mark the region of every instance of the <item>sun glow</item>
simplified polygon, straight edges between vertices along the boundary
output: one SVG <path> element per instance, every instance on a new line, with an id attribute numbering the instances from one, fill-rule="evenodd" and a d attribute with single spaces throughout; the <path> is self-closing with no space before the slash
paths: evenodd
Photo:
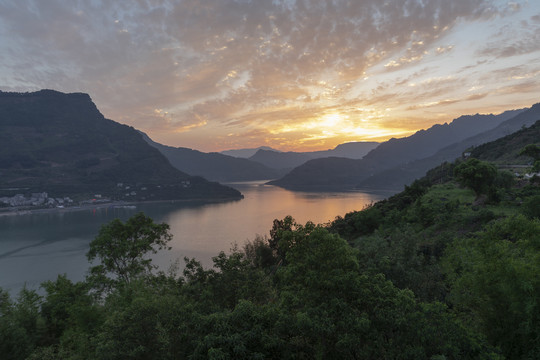
<path id="1" fill-rule="evenodd" d="M 322 116 L 321 120 L 317 121 L 318 122 L 318 126 L 324 128 L 331 128 L 338 125 L 342 120 L 343 116 L 341 114 L 335 113 L 331 113 Z"/>
<path id="2" fill-rule="evenodd" d="M 384 121 L 390 110 L 386 109 L 382 110 L 369 108 L 356 108 L 351 110 L 351 113 L 343 112 L 339 112 L 334 110 L 326 112 L 317 117 L 307 118 L 301 122 L 284 124 L 273 128 L 268 131 L 274 135 L 285 135 L 292 139 L 303 148 L 328 148 L 345 142 L 358 141 L 385 141 L 392 137 L 398 137 L 410 135 L 412 131 L 410 129 L 391 127 L 385 126 Z"/>

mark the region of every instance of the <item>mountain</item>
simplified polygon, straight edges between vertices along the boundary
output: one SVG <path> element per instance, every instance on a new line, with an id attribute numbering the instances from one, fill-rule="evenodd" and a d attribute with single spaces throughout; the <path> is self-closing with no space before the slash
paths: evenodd
<path id="1" fill-rule="evenodd" d="M 265 165 L 268 167 L 278 169 L 291 169 L 301 165 L 310 160 L 314 159 L 332 157 L 342 157 L 352 159 L 360 159 L 380 144 L 376 142 L 351 142 L 338 145 L 336 148 L 327 150 L 310 152 L 280 152 L 262 149 L 258 151 L 252 156 L 249 159 Z"/>
<path id="2" fill-rule="evenodd" d="M 308 155 L 303 153 L 293 152 L 280 152 L 262 149 L 257 151 L 254 155 L 249 158 L 251 160 L 263 164 L 268 167 L 276 169 L 291 169 L 304 163 L 313 158 Z"/>
<path id="3" fill-rule="evenodd" d="M 476 147 L 470 151 L 470 156 L 484 161 L 488 161 L 495 164 L 512 165 L 527 165 L 532 162 L 532 158 L 524 155 L 520 155 L 521 150 L 530 144 L 535 144 L 540 146 L 540 113 L 535 123 L 528 127 L 524 127 L 517 131 L 494 141 L 489 142 Z"/>
<path id="4" fill-rule="evenodd" d="M 468 115 L 462 116 L 454 120 L 449 124 L 435 125 L 426 130 L 421 130 L 408 137 L 397 139 L 392 139 L 382 144 L 365 156 L 366 160 L 378 161 L 380 168 L 386 168 L 431 156 L 444 147 L 468 138 L 474 135 L 484 132 L 497 126 L 503 122 L 519 114 L 524 109 L 507 111 L 498 115 L 488 114 L 490 115 Z"/>
<path id="5" fill-rule="evenodd" d="M 495 140 L 517 131 L 524 127 L 532 126 L 538 120 L 540 120 L 540 103 L 534 105 L 529 109 L 520 112 L 515 116 L 503 122 L 493 129 L 489 130 L 455 143 L 443 148 L 433 155 L 429 157 L 404 164 L 386 170 L 369 177 L 358 183 L 358 188 L 380 188 L 397 190 L 402 189 L 404 185 L 409 184 L 416 179 L 424 175 L 426 171 L 446 161 L 452 161 L 461 155 L 467 150 L 475 147 Z M 503 151 L 503 147 L 499 147 L 498 150 L 493 150 L 494 154 Z"/>
<path id="6" fill-rule="evenodd" d="M 51 90 L 43 90 L 33 93 L 18 93 L 0 92 L 0 197 L 21 193 L 47 192 L 54 197 L 71 196 L 75 198 L 83 198 L 97 194 L 114 199 L 130 200 L 237 199 L 242 197 L 238 191 L 204 179 L 190 176 L 173 167 L 159 151 L 147 144 L 136 129 L 104 118 L 87 94 L 78 93 L 66 94 Z"/>
<path id="7" fill-rule="evenodd" d="M 257 148 L 235 149 L 222 151 L 220 152 L 221 154 L 240 158 L 248 158 L 254 155 L 257 151 L 261 150 L 265 150 L 279 152 L 279 151 L 267 146 L 262 146 Z"/>
<path id="8" fill-rule="evenodd" d="M 143 137 L 148 144 L 157 149 L 165 156 L 174 167 L 191 175 L 198 175 L 211 180 L 225 182 L 263 180 L 274 179 L 284 175 L 283 171 L 269 168 L 260 163 L 243 158 L 230 156 L 219 153 L 206 153 L 186 148 L 166 146 L 153 141 L 144 133 Z"/>
<path id="9" fill-rule="evenodd" d="M 323 151 L 319 151 L 308 153 L 306 154 L 311 154 L 314 158 L 329 157 L 341 157 L 353 159 L 361 159 L 372 150 L 376 148 L 380 143 L 376 142 L 347 142 L 339 145 L 333 149 Z"/>
<path id="10" fill-rule="evenodd" d="M 294 190 L 322 190 L 329 189 L 342 190 L 357 186 L 365 179 L 397 166 L 408 166 L 408 163 L 431 156 L 444 147 L 455 143 L 494 128 L 524 111 L 524 109 L 507 111 L 498 115 L 482 115 L 478 114 L 459 117 L 449 124 L 435 125 L 428 129 L 419 131 L 408 137 L 397 139 L 393 138 L 379 145 L 360 160 L 329 160 L 323 161 L 319 159 L 311 160 L 293 170 L 282 178 L 269 183 Z M 387 186 L 378 183 L 375 187 L 386 190 Z"/>

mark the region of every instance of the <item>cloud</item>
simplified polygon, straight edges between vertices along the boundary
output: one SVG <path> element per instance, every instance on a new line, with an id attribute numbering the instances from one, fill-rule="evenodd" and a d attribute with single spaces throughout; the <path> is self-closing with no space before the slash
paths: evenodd
<path id="1" fill-rule="evenodd" d="M 497 35 L 494 41 L 490 41 L 478 51 L 478 55 L 484 57 L 492 57 L 505 58 L 523 55 L 540 51 L 540 15 L 532 15 L 529 19 L 518 24 L 513 23 L 503 26 Z M 509 9 L 513 12 L 521 10 L 520 4 L 514 3 L 509 3 Z"/>
<path id="2" fill-rule="evenodd" d="M 0 46 L 2 61 L 0 80 L 5 84 L 4 89 L 33 90 L 40 88 L 88 92 L 107 116 L 149 131 L 189 134 L 208 134 L 224 141 L 230 133 L 272 136 L 267 127 L 279 128 L 283 123 L 306 124 L 330 110 L 345 112 L 362 104 L 415 109 L 410 101 L 435 102 L 457 98 L 452 91 L 467 82 L 437 74 L 437 66 L 426 67 L 426 62 L 456 54 L 458 45 L 446 39 L 457 26 L 522 12 L 519 2 L 500 9 L 494 7 L 491 0 L 400 0 L 385 2 L 374 0 L 345 1 L 307 0 L 181 0 L 142 0 L 134 2 L 47 0 L 49 1 L 8 0 L 0 2 L 0 36 L 6 40 Z M 540 39 L 536 25 L 523 40 L 512 43 L 503 37 L 479 50 L 480 57 L 507 57 L 535 52 Z M 283 143 L 286 137 L 275 133 L 275 141 Z M 376 83 L 364 78 L 382 75 Z M 531 16 L 528 23 L 538 25 L 538 18 Z M 289 137 L 291 144 L 302 137 Z M 316 133 L 302 135 L 314 139 Z M 413 82 L 416 88 L 407 88 Z"/>

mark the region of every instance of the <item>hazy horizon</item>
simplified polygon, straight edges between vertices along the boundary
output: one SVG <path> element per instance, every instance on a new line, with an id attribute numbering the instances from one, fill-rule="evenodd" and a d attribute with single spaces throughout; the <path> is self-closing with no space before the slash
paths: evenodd
<path id="1" fill-rule="evenodd" d="M 93 2 L 7 0 L 0 2 L 0 90 L 25 92 L 47 88 L 65 92 L 84 92 L 89 94 L 105 117 L 144 131 L 155 141 L 166 145 L 191 148 L 206 152 L 267 146 L 283 151 L 312 151 L 332 149 L 339 144 L 354 141 L 381 141 L 407 136 L 421 129 L 450 121 L 462 115 L 496 113 L 531 106 L 538 101 L 540 90 L 540 3 L 524 0 L 509 2 L 500 0 L 408 1 L 283 0 L 277 1 L 244 0 L 182 1 Z"/>

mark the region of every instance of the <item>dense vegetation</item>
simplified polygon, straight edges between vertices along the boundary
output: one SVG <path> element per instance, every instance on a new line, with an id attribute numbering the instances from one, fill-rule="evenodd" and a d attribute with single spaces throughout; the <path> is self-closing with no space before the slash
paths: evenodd
<path id="1" fill-rule="evenodd" d="M 166 247 L 170 237 L 167 224 L 156 224 L 142 213 L 123 223 L 116 220 L 104 226 L 90 245 L 88 257 L 93 263 L 84 282 L 73 283 L 64 276 L 43 284 L 44 295 L 25 289 L 14 300 L 0 290 L 0 354 L 6 359 L 385 359 L 538 359 L 540 354 L 540 188 L 538 178 L 518 179 L 488 163 L 473 158 L 439 166 L 395 196 L 323 225 L 297 224 L 292 217 L 274 221 L 268 237 L 259 238 L 215 256 L 213 269 L 204 269 L 196 259 L 186 259 L 182 273 L 156 271 L 147 255 Z M 528 150 L 516 152 L 517 156 L 536 157 L 538 142 Z"/>
<path id="2" fill-rule="evenodd" d="M 0 351 L 5 359 L 159 359 L 325 358 L 348 359 L 535 359 L 540 353 L 538 338 L 540 331 L 540 210 L 540 189 L 534 184 L 506 189 L 500 203 L 473 204 L 478 195 L 451 182 L 433 186 L 427 178 L 412 185 L 400 194 L 326 225 L 296 224 L 291 217 L 275 221 L 268 238 L 259 238 L 227 254 L 222 252 L 214 258 L 214 269 L 205 269 L 194 259 L 187 259 L 183 274 L 155 272 L 146 254 L 165 247 L 169 237 L 167 224 L 155 224 L 141 213 L 123 223 L 117 220 L 103 227 L 91 246 L 87 257 L 100 262 L 91 268 L 86 282 L 73 283 L 64 276 L 43 284 L 44 295 L 24 289 L 13 302 L 4 291 L 0 293 Z M 437 179 L 448 174 L 448 169 L 439 169 L 430 175 Z"/>

